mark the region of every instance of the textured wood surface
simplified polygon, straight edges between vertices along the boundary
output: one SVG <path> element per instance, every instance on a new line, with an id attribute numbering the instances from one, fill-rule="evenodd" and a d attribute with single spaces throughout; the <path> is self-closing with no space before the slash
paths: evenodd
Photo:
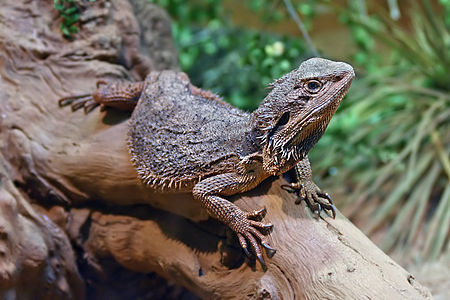
<path id="1" fill-rule="evenodd" d="M 83 29 L 73 42 L 61 39 L 55 12 L 46 1 L 32 1 L 26 4 L 7 0 L 0 9 L 0 158 L 1 162 L 0 209 L 0 296 L 21 295 L 23 300 L 41 294 L 43 299 L 82 298 L 85 291 L 68 237 L 76 249 L 77 258 L 104 279 L 111 275 L 104 262 L 110 260 L 133 272 L 140 273 L 154 272 L 171 281 L 184 286 L 202 298 L 347 299 L 413 299 L 430 298 L 430 293 L 380 250 L 339 213 L 335 221 L 327 217 L 319 220 L 312 218 L 304 205 L 295 206 L 293 196 L 280 189 L 283 179 L 267 180 L 257 190 L 231 198 L 242 208 L 248 210 L 266 206 L 269 211 L 265 219 L 276 226 L 269 239 L 278 252 L 272 259 L 265 258 L 269 269 L 264 273 L 255 262 L 245 259 L 233 235 L 215 220 L 207 220 L 206 213 L 189 194 L 157 194 L 141 184 L 130 162 L 125 140 L 129 115 L 112 111 L 95 110 L 87 115 L 56 106 L 58 98 L 72 94 L 92 91 L 98 78 L 142 79 L 149 70 L 177 68 L 168 22 L 164 13 L 154 8 L 145 12 L 143 2 L 113 1 L 99 1 L 84 14 Z M 33 290 L 26 281 L 33 280 Z"/>

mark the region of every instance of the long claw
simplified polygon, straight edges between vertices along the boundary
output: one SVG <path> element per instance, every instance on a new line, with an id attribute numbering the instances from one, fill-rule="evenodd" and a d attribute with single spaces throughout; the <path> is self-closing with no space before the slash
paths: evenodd
<path id="1" fill-rule="evenodd" d="M 85 99 L 81 98 L 82 99 L 78 99 L 72 102 L 71 109 L 72 107 L 72 111 L 75 111 L 83 107 L 84 107 L 84 105 L 86 101 Z"/>
<path id="2" fill-rule="evenodd" d="M 100 88 L 101 85 L 106 85 L 107 83 L 108 82 L 102 79 L 99 79 L 96 84 L 97 89 Z"/>
<path id="3" fill-rule="evenodd" d="M 61 107 L 65 106 L 69 104 L 74 100 L 72 99 L 63 98 L 58 101 L 58 105 Z"/>
<path id="4" fill-rule="evenodd" d="M 243 250 L 246 256 L 250 258 L 251 256 L 251 255 L 247 248 L 243 248 Z"/>
<path id="5" fill-rule="evenodd" d="M 268 243 L 264 242 L 262 242 L 261 245 L 266 249 L 266 253 L 269 258 L 273 257 L 276 252 L 276 249 L 272 248 Z"/>
<path id="6" fill-rule="evenodd" d="M 237 234 L 241 247 L 246 255 L 247 257 L 251 257 L 250 253 L 247 248 L 247 243 L 245 239 L 242 234 L 239 233 Z"/>
<path id="7" fill-rule="evenodd" d="M 259 254 L 256 256 L 262 267 L 265 272 L 267 269 L 267 267 L 263 258 L 261 254 Z"/>
<path id="8" fill-rule="evenodd" d="M 326 193 L 319 191 L 321 192 L 316 193 L 320 196 L 327 199 L 330 204 L 333 204 L 332 198 L 330 197 L 328 193 Z"/>
<path id="9" fill-rule="evenodd" d="M 330 217 L 332 217 L 334 220 L 336 216 L 336 210 L 334 205 L 332 204 L 331 203 L 329 210 L 331 210 L 331 216 L 328 211 L 327 209 L 326 212 Z"/>
<path id="10" fill-rule="evenodd" d="M 322 207 L 320 203 L 317 203 L 317 207 L 314 213 L 315 213 L 315 217 L 318 219 L 319 218 L 322 211 Z"/>
<path id="11" fill-rule="evenodd" d="M 273 224 L 269 223 L 271 224 L 264 224 L 263 229 L 268 233 L 272 232 L 273 228 Z"/>

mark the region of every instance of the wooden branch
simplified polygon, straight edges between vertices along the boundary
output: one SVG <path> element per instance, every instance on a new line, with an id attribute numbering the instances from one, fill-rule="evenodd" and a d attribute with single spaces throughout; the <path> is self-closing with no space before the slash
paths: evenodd
<path id="1" fill-rule="evenodd" d="M 276 299 L 308 298 L 313 299 L 374 298 L 401 299 L 426 298 L 430 297 L 429 292 L 414 280 L 414 277 L 394 262 L 378 248 L 343 216 L 339 214 L 335 220 L 326 217 L 319 220 L 314 220 L 304 206 L 295 206 L 293 197 L 280 189 L 281 179 L 271 183 L 266 183 L 255 192 L 238 198 L 236 202 L 242 209 L 251 210 L 265 205 L 269 211 L 265 219 L 274 224 L 274 230 L 270 237 L 271 243 L 278 251 L 272 259 L 265 258 L 269 269 L 264 273 L 257 264 L 255 271 L 251 267 L 254 262 L 239 263 L 238 255 L 229 249 L 223 254 L 222 260 L 232 260 L 238 267 L 231 270 L 220 263 L 221 255 L 218 249 L 226 243 L 224 235 L 211 230 L 211 224 L 193 223 L 169 213 L 157 212 L 135 215 L 139 212 L 128 211 L 127 215 L 97 213 L 93 213 L 89 239 L 85 245 L 90 257 L 112 257 L 127 268 L 139 272 L 155 271 L 162 276 L 182 284 L 203 298 L 258 298 L 270 297 Z"/>
<path id="2" fill-rule="evenodd" d="M 30 204 L 27 200 L 15 186 L 8 174 L 7 166 L 4 156 L 0 154 L 0 288 L 0 299 L 83 299 L 85 292 L 84 284 L 78 272 L 75 260 L 75 256 L 68 239 L 64 232 L 60 229 L 47 218 L 43 218 Z"/>
<path id="3" fill-rule="evenodd" d="M 114 1 L 111 7 L 102 8 L 102 1 L 92 8 L 93 24 L 72 42 L 63 41 L 53 23 L 51 4 L 23 4 L 8 0 L 0 10 L 0 76 L 0 125 L 1 149 L 6 177 L 43 205 L 61 203 L 69 210 L 67 222 L 58 222 L 80 248 L 89 265 L 108 276 L 102 264 L 104 260 L 112 258 L 127 269 L 137 272 L 154 272 L 186 287 L 202 298 L 321 298 L 368 298 L 411 299 L 430 298 L 430 293 L 380 250 L 339 213 L 335 221 L 327 217 L 320 220 L 312 218 L 304 205 L 296 206 L 292 195 L 280 189 L 281 179 L 265 182 L 254 191 L 233 197 L 237 205 L 246 210 L 267 206 L 266 220 L 275 226 L 270 238 L 278 253 L 271 259 L 265 258 L 269 269 L 264 273 L 257 264 L 253 271 L 254 262 L 245 260 L 234 236 L 215 220 L 207 220 L 206 213 L 189 194 L 159 194 L 146 188 L 138 179 L 130 161 L 125 141 L 128 115 L 112 111 L 95 110 L 87 115 L 80 111 L 72 113 L 69 108 L 58 108 L 57 101 L 61 96 L 92 91 L 98 78 L 139 78 L 151 69 L 176 67 L 172 62 L 161 64 L 161 57 L 176 57 L 171 43 L 167 39 L 168 20 L 162 12 L 145 14 L 140 11 L 141 17 L 152 16 L 148 23 L 160 25 L 148 29 L 156 40 L 159 32 L 165 32 L 157 45 L 167 45 L 145 58 L 140 51 L 146 45 L 138 26 L 133 14 L 133 7 L 126 1 Z M 34 209 L 28 208 L 35 224 L 45 222 Z M 46 230 L 37 235 L 52 241 L 59 238 Z M 33 254 L 33 249 L 17 248 L 18 255 Z M 18 192 L 7 197 L 23 202 Z M 34 19 L 26 19 L 27 11 L 33 11 Z M 0 284 L 0 291 L 6 293 L 9 289 Z M 104 19 L 115 20 L 111 25 L 105 24 Z M 42 34 L 42 39 L 36 40 L 35 32 Z M 72 205 L 89 209 L 71 209 Z M 12 11 L 16 18 L 6 18 Z M 0 211 L 3 218 L 8 214 Z"/>

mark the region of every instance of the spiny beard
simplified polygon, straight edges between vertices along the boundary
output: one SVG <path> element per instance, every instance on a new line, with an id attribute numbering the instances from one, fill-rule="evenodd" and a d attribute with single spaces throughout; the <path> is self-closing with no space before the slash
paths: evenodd
<path id="1" fill-rule="evenodd" d="M 300 161 L 304 157 L 306 153 L 302 147 L 296 146 L 292 147 L 288 149 L 282 147 L 282 140 L 274 141 L 273 139 L 269 139 L 266 147 L 267 151 L 274 159 L 277 164 L 282 162 L 284 163 L 290 161 Z"/>

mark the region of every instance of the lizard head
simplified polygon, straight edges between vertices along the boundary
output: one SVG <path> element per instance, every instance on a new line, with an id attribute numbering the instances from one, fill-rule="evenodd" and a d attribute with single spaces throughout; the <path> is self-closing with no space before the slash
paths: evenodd
<path id="1" fill-rule="evenodd" d="M 270 85 L 271 91 L 258 108 L 252 115 L 252 124 L 258 136 L 263 156 L 264 169 L 271 174 L 279 174 L 287 171 L 303 158 L 321 137 L 340 103 L 347 91 L 355 75 L 352 67 L 345 63 L 332 61 L 320 58 L 312 58 L 305 61 L 296 69 L 285 75 Z"/>

